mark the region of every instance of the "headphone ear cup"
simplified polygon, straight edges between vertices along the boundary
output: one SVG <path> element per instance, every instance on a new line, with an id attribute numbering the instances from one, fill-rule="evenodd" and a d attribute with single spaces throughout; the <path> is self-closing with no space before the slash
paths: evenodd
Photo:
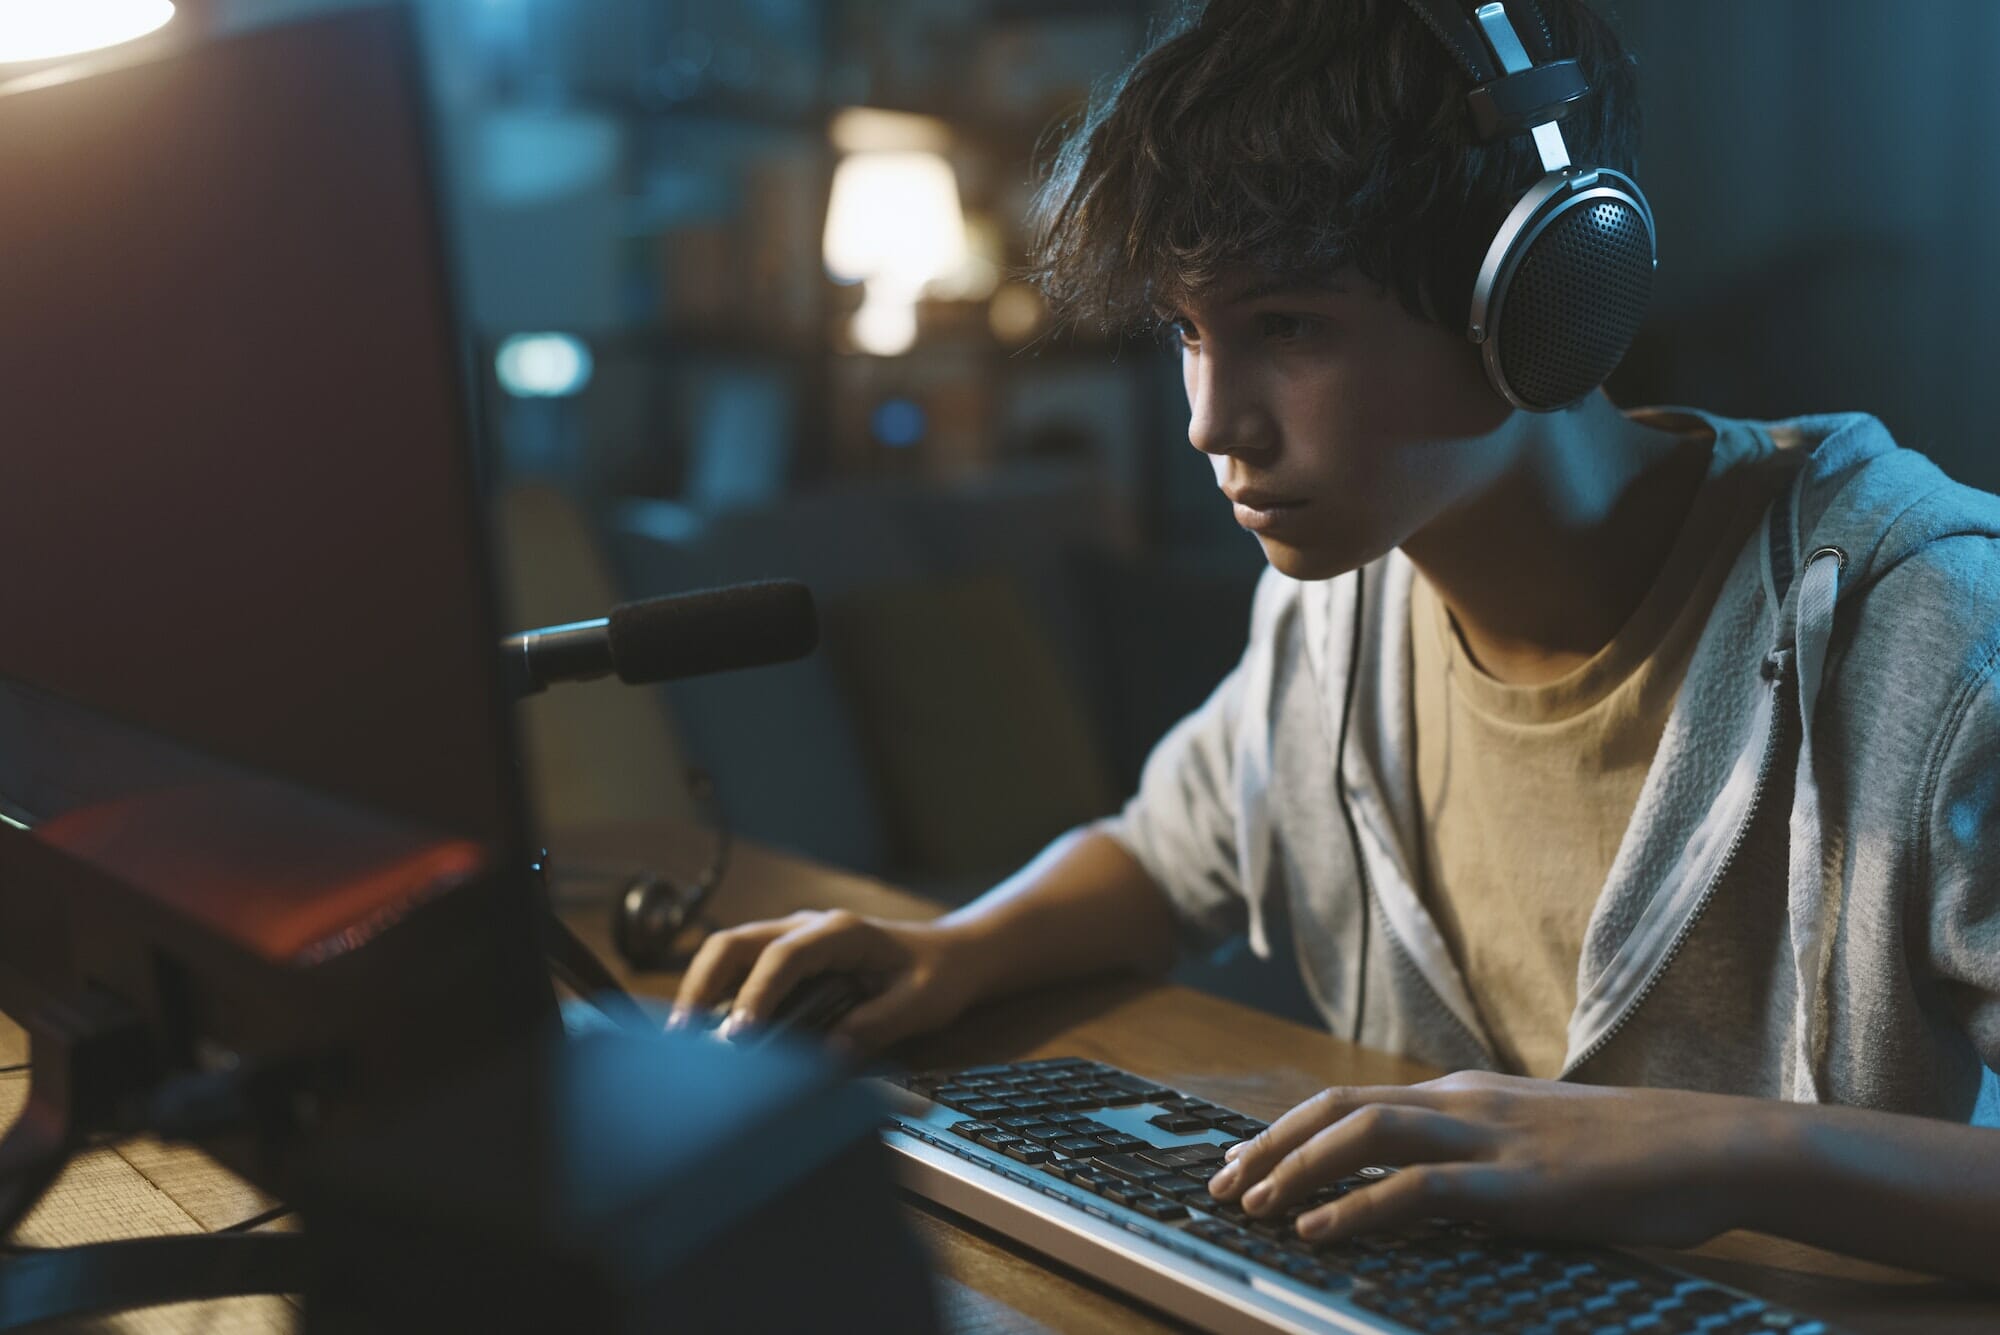
<path id="1" fill-rule="evenodd" d="M 1644 320 L 1653 289 L 1656 249 L 1651 211 L 1635 184 L 1618 172 L 1607 171 L 1544 178 L 1507 220 L 1483 269 L 1475 300 L 1474 337 L 1483 342 L 1483 357 L 1490 382 L 1513 406 L 1540 413 L 1567 407 L 1595 390 L 1620 363 Z"/>
<path id="2" fill-rule="evenodd" d="M 670 965 L 674 943 L 688 922 L 688 906 L 693 897 L 683 886 L 662 877 L 647 875 L 635 879 L 624 888 L 614 906 L 612 928 L 614 947 L 631 968 L 641 971 L 659 970 Z"/>

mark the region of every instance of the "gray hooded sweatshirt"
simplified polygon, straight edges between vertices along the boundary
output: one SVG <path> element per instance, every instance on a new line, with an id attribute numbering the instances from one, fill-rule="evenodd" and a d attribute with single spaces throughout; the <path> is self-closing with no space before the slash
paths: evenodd
<path id="1" fill-rule="evenodd" d="M 1788 478 L 1734 564 L 1710 614 L 1584 938 L 1562 1078 L 1834 1102 L 1987 1123 L 2000 1117 L 2000 676 L 2000 499 L 1954 483 L 1865 414 L 1761 424 L 1694 413 L 1717 433 L 1710 475 L 1735 466 L 1782 469 Z M 1494 1067 L 1492 1047 L 1421 893 L 1409 626 L 1413 567 L 1398 551 L 1349 576 L 1303 583 L 1267 570 L 1257 592 L 1246 654 L 1208 701 L 1161 740 L 1127 809 L 1099 827 L 1126 846 L 1170 898 L 1190 946 L 1211 946 L 1242 933 L 1265 959 L 1288 942 L 1312 999 L 1332 1032 L 1446 1068 Z M 1771 428 L 1804 444 L 1779 450 Z"/>

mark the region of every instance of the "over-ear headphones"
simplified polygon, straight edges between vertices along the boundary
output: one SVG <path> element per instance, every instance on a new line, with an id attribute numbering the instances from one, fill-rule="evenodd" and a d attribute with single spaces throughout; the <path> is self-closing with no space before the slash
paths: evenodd
<path id="1" fill-rule="evenodd" d="M 714 832 L 713 852 L 707 865 L 691 885 L 648 871 L 639 871 L 625 878 L 611 907 L 611 929 L 614 946 L 630 968 L 640 972 L 670 968 L 683 961 L 674 953 L 682 933 L 698 921 L 709 900 L 719 888 L 729 868 L 732 843 L 730 829 L 716 799 L 713 779 L 701 770 L 689 770 L 689 790 L 704 821 Z"/>
<path id="2" fill-rule="evenodd" d="M 1531 132 L 1545 173 L 1513 206 L 1487 248 L 1473 289 L 1466 336 L 1480 347 L 1488 381 L 1507 402 L 1526 411 L 1547 412 L 1570 406 L 1593 391 L 1619 364 L 1644 318 L 1658 264 L 1653 212 L 1635 180 L 1615 169 L 1570 163 L 1567 145 L 1556 122 L 1591 90 L 1576 59 L 1555 59 L 1551 31 L 1535 0 L 1511 0 L 1512 9 L 1530 20 L 1517 31 L 1505 3 L 1481 3 L 1470 17 L 1459 0 L 1406 0 L 1474 83 L 1466 98 L 1476 132 L 1483 141 Z"/>

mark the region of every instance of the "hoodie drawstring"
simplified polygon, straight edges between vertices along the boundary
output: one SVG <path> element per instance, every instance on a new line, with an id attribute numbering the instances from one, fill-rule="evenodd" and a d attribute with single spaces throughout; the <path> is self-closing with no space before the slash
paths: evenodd
<path id="1" fill-rule="evenodd" d="M 1794 959 L 1796 1003 L 1795 1027 L 1796 1041 L 1790 1098 L 1798 1102 L 1822 1102 L 1824 1095 L 1820 1074 L 1828 1042 L 1827 978 L 1841 911 L 1841 894 L 1829 893 L 1819 788 L 1814 765 L 1813 724 L 1816 702 L 1821 691 L 1844 552 L 1827 546 L 1810 555 L 1799 579 L 1795 628 L 1796 664 L 1802 733 L 1790 821 L 1788 912 Z"/>

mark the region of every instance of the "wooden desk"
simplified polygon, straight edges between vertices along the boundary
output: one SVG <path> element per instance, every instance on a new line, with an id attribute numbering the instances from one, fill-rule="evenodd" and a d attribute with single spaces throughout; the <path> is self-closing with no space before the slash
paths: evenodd
<path id="1" fill-rule="evenodd" d="M 915 1066 L 970 1064 L 1052 1055 L 1094 1056 L 1267 1119 L 1328 1084 L 1408 1082 L 1435 1072 L 1188 989 L 1107 979 L 990 1006 L 898 1054 Z M 1774 1239 L 1735 1233 L 1673 1260 L 1693 1270 L 1865 1332 L 1973 1332 L 2000 1329 L 2000 1294 L 1970 1295 L 1962 1288 L 1852 1261 Z M 915 1203 L 911 1221 L 935 1257 L 950 1328 L 961 1335 L 1002 1331 L 1165 1332 L 1181 1329 L 1076 1273 L 1056 1270 L 1000 1237 Z M 262 1196 L 191 1151 L 142 1144 L 85 1155 L 23 1226 L 23 1240 L 48 1243 L 229 1226 L 269 1207 Z M 751 848 L 740 848 L 713 915 L 725 924 L 778 915 L 803 907 L 836 907 L 907 920 L 932 916 L 937 906 L 871 881 Z M 649 826 L 576 831 L 554 842 L 557 864 L 644 865 L 686 873 L 707 851 Z M 246 1299 L 131 1314 L 92 1329 L 143 1332 L 291 1330 L 297 1310 L 277 1299 Z M 558 908 L 584 938 L 618 969 L 608 936 L 607 883 L 566 888 Z M 0 1127 L 12 1121 L 23 1078 L 4 1069 L 21 1061 L 19 1033 L 0 1022 Z M 617 969 L 634 991 L 670 996 L 669 977 L 630 975 Z"/>

